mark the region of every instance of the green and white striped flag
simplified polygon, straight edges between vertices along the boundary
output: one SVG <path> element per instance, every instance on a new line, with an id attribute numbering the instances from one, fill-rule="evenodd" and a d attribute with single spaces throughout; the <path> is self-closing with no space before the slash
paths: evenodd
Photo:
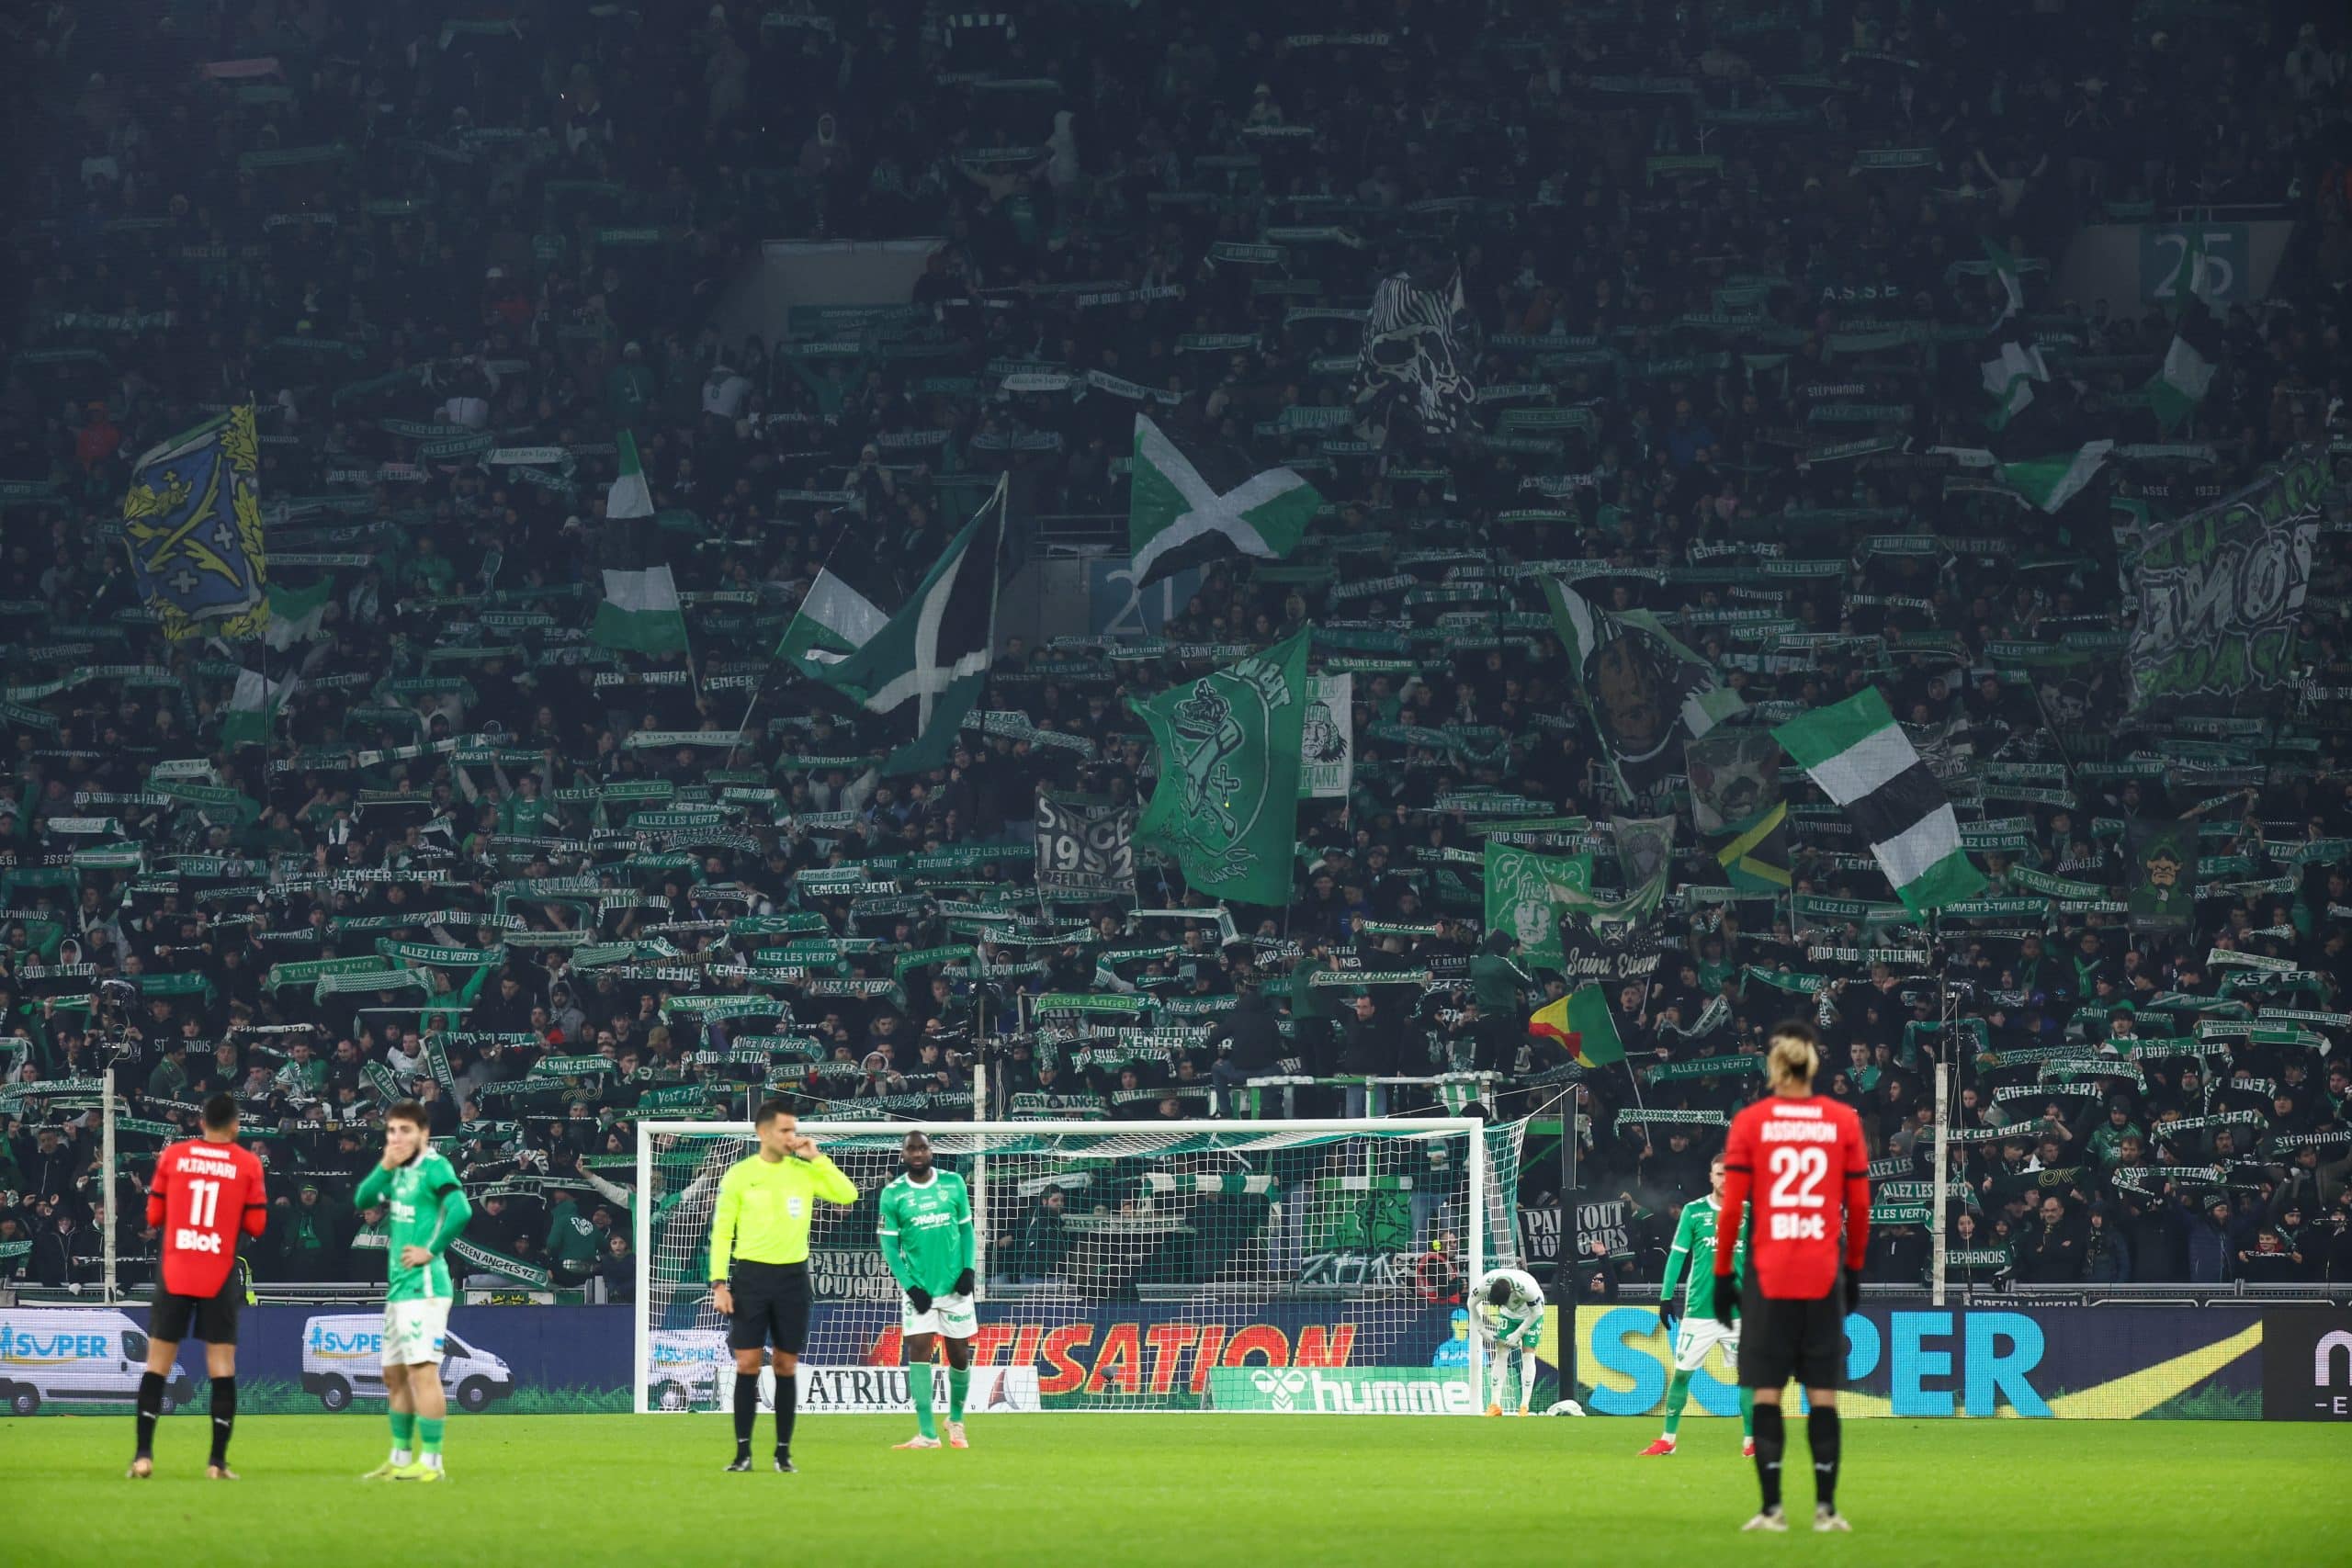
<path id="1" fill-rule="evenodd" d="M 334 594 L 333 579 L 324 579 L 310 588 L 294 588 L 276 581 L 269 585 L 270 618 L 263 637 L 267 648 L 284 652 L 296 643 L 315 640 L 322 633 L 323 612 Z"/>
<path id="2" fill-rule="evenodd" d="M 2000 465 L 2008 483 L 2040 510 L 2054 514 L 2090 484 L 2107 462 L 2115 445 L 2111 440 L 2103 439 L 2086 444 L 2075 452 Z"/>
<path id="3" fill-rule="evenodd" d="M 864 646 L 888 623 L 891 612 L 882 606 L 895 603 L 888 571 L 876 550 L 854 547 L 836 550 L 818 574 L 775 651 L 810 679 L 818 679 Z"/>
<path id="4" fill-rule="evenodd" d="M 1774 738 L 1854 822 L 1887 874 L 1903 904 L 1916 915 L 1981 894 L 1987 881 L 1963 852 L 1957 819 L 1948 796 L 1898 724 L 1881 692 L 1871 686 L 1843 702 L 1775 728 Z"/>
<path id="5" fill-rule="evenodd" d="M 1239 450 L 1223 445 L 1189 454 L 1179 449 L 1149 417 L 1136 415 L 1130 507 L 1132 572 L 1136 590 L 1214 558 L 1238 554 L 1261 558 L 1280 558 L 1295 548 L 1322 502 L 1322 496 L 1293 469 L 1281 467 L 1256 472 Z"/>
<path id="6" fill-rule="evenodd" d="M 1997 431 L 2034 401 L 2033 381 L 2049 382 L 2049 372 L 2041 350 L 2012 342 L 2003 344 L 1997 357 L 1981 364 L 1984 384 L 1994 403 L 1984 421 L 1989 429 Z"/>
<path id="7" fill-rule="evenodd" d="M 2021 276 L 2016 257 L 1988 239 L 1982 242 L 1985 258 L 2004 289 L 2005 307 L 1994 324 L 1997 326 L 2020 311 L 2023 304 Z"/>
<path id="8" fill-rule="evenodd" d="M 297 685 L 299 677 L 288 675 L 284 681 L 273 683 L 258 671 L 241 670 L 227 709 L 222 714 L 219 735 L 223 745 L 266 744 L 270 732 Z"/>
<path id="9" fill-rule="evenodd" d="M 2203 289 L 2204 273 L 2201 235 L 2194 235 L 2170 284 L 2177 331 L 2162 365 L 2146 388 L 2162 430 L 2168 436 L 2202 401 L 2209 390 L 2221 355 L 2222 333 Z"/>
<path id="10" fill-rule="evenodd" d="M 684 650 L 687 647 L 687 632 L 672 570 L 666 564 L 640 570 L 604 570 L 605 601 L 599 605 L 592 629 L 593 639 L 601 646 L 650 654 Z"/>
<path id="11" fill-rule="evenodd" d="M 605 515 L 609 521 L 652 516 L 654 510 L 649 487 L 643 472 L 632 434 L 625 429 L 619 434 L 617 445 L 619 467 L 618 474 L 607 491 Z"/>

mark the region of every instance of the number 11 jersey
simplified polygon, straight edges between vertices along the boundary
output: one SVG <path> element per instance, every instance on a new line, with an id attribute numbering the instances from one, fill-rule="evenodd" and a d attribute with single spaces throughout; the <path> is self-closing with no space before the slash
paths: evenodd
<path id="1" fill-rule="evenodd" d="M 243 1145 L 198 1139 L 174 1144 L 160 1154 L 147 1199 L 148 1219 L 160 1230 L 162 1289 L 175 1294 L 206 1300 L 219 1293 L 234 1265 L 238 1234 L 261 1235 L 266 1210 L 265 1174 L 257 1157 Z"/>

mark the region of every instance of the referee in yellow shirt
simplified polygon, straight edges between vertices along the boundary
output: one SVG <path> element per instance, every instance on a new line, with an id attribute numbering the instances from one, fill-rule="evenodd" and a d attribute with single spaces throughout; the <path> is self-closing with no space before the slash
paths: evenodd
<path id="1" fill-rule="evenodd" d="M 811 1295 L 807 1265 L 813 1200 L 845 1205 L 856 1202 L 859 1190 L 809 1139 L 797 1134 L 796 1115 L 779 1100 L 762 1105 L 755 1124 L 759 1151 L 729 1167 L 720 1181 L 712 1224 L 709 1271 L 715 1304 L 729 1320 L 729 1342 L 736 1365 L 734 1419 L 736 1455 L 729 1472 L 749 1472 L 760 1369 L 771 1342 L 775 1376 L 776 1472 L 795 1472 L 789 1451 L 797 1404 L 797 1364 L 808 1333 Z"/>

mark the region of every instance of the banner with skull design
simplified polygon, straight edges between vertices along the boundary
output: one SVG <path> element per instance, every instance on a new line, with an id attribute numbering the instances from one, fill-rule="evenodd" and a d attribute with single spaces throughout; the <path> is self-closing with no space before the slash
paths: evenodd
<path id="1" fill-rule="evenodd" d="M 1467 304 L 1459 270 L 1440 290 L 1416 288 L 1409 275 L 1399 273 L 1380 281 L 1365 320 L 1352 393 L 1355 432 L 1361 439 L 1385 444 L 1394 419 L 1400 412 L 1431 435 L 1445 436 L 1474 423 L 1478 393 L 1473 375 L 1477 353 L 1478 322 Z"/>

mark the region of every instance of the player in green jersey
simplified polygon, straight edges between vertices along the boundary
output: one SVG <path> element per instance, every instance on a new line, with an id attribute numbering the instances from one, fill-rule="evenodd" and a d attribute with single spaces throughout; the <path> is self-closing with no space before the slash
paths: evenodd
<path id="1" fill-rule="evenodd" d="M 1545 1324 L 1545 1304 L 1542 1287 L 1531 1275 L 1517 1268 L 1498 1267 L 1483 1274 L 1470 1298 L 1473 1325 L 1493 1357 L 1488 1381 L 1493 1393 L 1485 1413 L 1493 1417 L 1506 1414 L 1500 1396 L 1511 1380 L 1511 1352 L 1517 1350 L 1517 1416 L 1527 1416 L 1533 1391 L 1539 1349 Z"/>
<path id="2" fill-rule="evenodd" d="M 383 1203 L 388 1209 L 388 1282 L 380 1362 L 389 1397 L 394 1447 L 386 1461 L 362 1478 L 440 1482 L 447 1400 L 439 1371 L 453 1288 L 445 1253 L 471 1218 L 472 1209 L 451 1164 L 430 1146 L 427 1112 L 415 1101 L 401 1101 L 387 1113 L 385 1154 L 358 1187 L 354 1205 L 362 1210 Z"/>
<path id="3" fill-rule="evenodd" d="M 950 1392 L 946 1447 L 967 1449 L 963 1419 L 970 1379 L 971 1344 L 978 1328 L 974 1302 L 976 1231 L 967 1187 L 959 1174 L 936 1168 L 930 1141 L 921 1131 L 909 1133 L 901 1145 L 905 1171 L 883 1190 L 876 1232 L 885 1264 L 902 1289 L 902 1354 L 917 1418 L 918 1435 L 894 1447 L 907 1450 L 941 1447 L 934 1425 L 933 1354 L 934 1338 L 944 1340 Z"/>
<path id="4" fill-rule="evenodd" d="M 1736 1377 L 1739 1326 L 1717 1322 L 1714 1312 L 1716 1235 L 1725 1181 L 1725 1157 L 1718 1153 L 1710 1165 L 1711 1195 L 1685 1206 L 1667 1262 L 1660 1290 L 1660 1325 L 1669 1332 L 1675 1365 L 1667 1397 L 1667 1415 L 1663 1434 L 1642 1452 L 1645 1457 L 1669 1455 L 1676 1451 L 1679 1426 L 1689 1399 L 1691 1381 L 1712 1347 L 1721 1345 L 1728 1376 Z M 1737 1400 L 1743 1426 L 1743 1455 L 1753 1456 L 1753 1394 L 1741 1386 Z M 1745 1277 L 1748 1223 L 1744 1217 L 1730 1274 L 1736 1282 Z M 1684 1313 L 1678 1331 L 1672 1311 L 1675 1288 L 1687 1264 L 1690 1270 Z"/>

